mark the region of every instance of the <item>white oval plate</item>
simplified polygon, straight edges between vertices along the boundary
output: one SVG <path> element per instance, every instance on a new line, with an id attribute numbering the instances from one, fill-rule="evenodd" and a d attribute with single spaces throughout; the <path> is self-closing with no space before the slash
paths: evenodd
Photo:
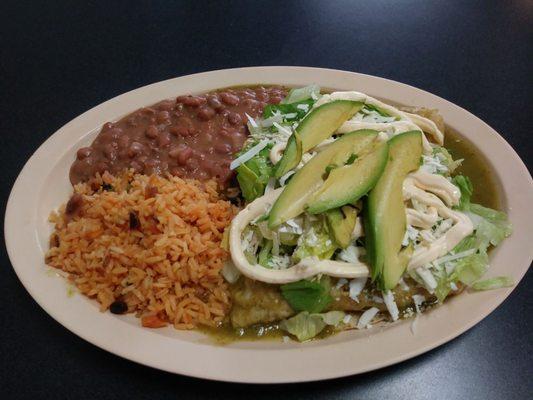
<path id="1" fill-rule="evenodd" d="M 68 298 L 65 280 L 50 273 L 43 260 L 51 228 L 47 220 L 49 213 L 67 200 L 71 188 L 68 178 L 68 171 L 78 148 L 91 142 L 105 122 L 115 120 L 140 107 L 182 94 L 197 93 L 230 86 L 262 83 L 298 86 L 316 83 L 324 88 L 361 91 L 400 104 L 438 108 L 448 125 L 468 138 L 489 160 L 500 187 L 502 202 L 514 227 L 514 234 L 491 254 L 491 267 L 488 276 L 508 275 L 518 283 L 529 267 L 533 256 L 532 236 L 533 216 L 530 209 L 533 199 L 532 179 L 523 163 L 507 142 L 485 123 L 465 110 L 439 97 L 407 85 L 376 77 L 343 71 L 301 67 L 259 67 L 222 70 L 185 76 L 146 86 L 119 96 L 88 111 L 62 127 L 39 148 L 26 164 L 13 187 L 7 206 L 5 221 L 5 238 L 10 259 L 19 278 L 28 291 L 41 307 L 66 328 L 95 345 L 125 358 L 166 371 L 215 380 L 262 383 L 298 382 L 332 378 L 365 372 L 396 363 L 423 353 L 456 337 L 483 319 L 511 293 L 512 288 L 476 293 L 464 293 L 418 319 L 416 336 L 411 331 L 411 321 L 404 321 L 388 327 L 346 332 L 326 339 L 302 344 L 271 341 L 239 342 L 223 346 L 214 344 L 200 333 L 177 331 L 171 328 L 156 330 L 142 328 L 134 317 L 99 313 L 95 303 L 78 294 Z"/>

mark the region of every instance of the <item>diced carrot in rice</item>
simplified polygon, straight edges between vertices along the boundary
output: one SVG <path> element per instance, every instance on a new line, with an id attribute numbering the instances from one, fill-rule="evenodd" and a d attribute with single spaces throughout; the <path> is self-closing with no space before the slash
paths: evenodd
<path id="1" fill-rule="evenodd" d="M 141 322 L 143 327 L 152 328 L 160 328 L 165 327 L 169 324 L 167 322 L 161 319 L 156 315 L 147 315 L 149 316 L 144 316 L 141 318 Z"/>

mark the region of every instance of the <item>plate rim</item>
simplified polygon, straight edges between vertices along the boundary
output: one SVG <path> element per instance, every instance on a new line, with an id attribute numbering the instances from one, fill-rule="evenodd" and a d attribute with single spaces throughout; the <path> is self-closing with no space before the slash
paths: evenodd
<path id="1" fill-rule="evenodd" d="M 61 312 L 50 307 L 50 303 L 34 290 L 34 286 L 29 281 L 15 251 L 16 246 L 13 242 L 16 232 L 13 219 L 17 210 L 15 203 L 21 192 L 21 186 L 36 160 L 44 154 L 45 150 L 61 139 L 69 129 L 73 129 L 77 123 L 96 114 L 102 113 L 103 109 L 145 92 L 157 91 L 163 87 L 204 78 L 208 80 L 219 75 L 251 74 L 255 76 L 298 73 L 315 74 L 331 74 L 349 76 L 354 79 L 370 79 L 424 97 L 428 97 L 464 115 L 482 127 L 502 149 L 502 153 L 511 156 L 511 163 L 518 168 L 518 178 L 529 185 L 525 190 L 526 201 L 533 198 L 533 188 L 531 176 L 527 168 L 511 146 L 492 128 L 477 117 L 461 107 L 427 91 L 389 79 L 347 71 L 311 67 L 274 66 L 270 67 L 253 67 L 224 69 L 193 74 L 166 80 L 143 86 L 114 97 L 90 109 L 67 123 L 50 136 L 33 154 L 25 164 L 15 181 L 8 199 L 4 223 L 4 229 L 6 248 L 13 268 L 19 279 L 32 298 L 54 319 L 73 333 L 96 346 L 117 355 L 135 362 L 170 372 L 201 378 L 223 381 L 254 383 L 278 383 L 299 382 L 329 379 L 362 373 L 397 363 L 416 356 L 448 342 L 471 328 L 487 316 L 500 304 L 504 301 L 514 288 L 499 289 L 483 312 L 470 319 L 454 331 L 435 340 L 431 344 L 408 351 L 386 360 L 355 369 L 345 368 L 328 372 L 314 371 L 308 374 L 286 375 L 281 374 L 262 377 L 255 375 L 224 374 L 217 370 L 212 370 L 201 362 L 200 368 L 193 370 L 186 366 L 157 362 L 144 355 L 134 354 L 117 348 L 116 343 L 109 345 L 97 340 L 91 332 L 80 329 L 80 321 L 66 320 Z M 193 343 L 191 347 L 208 346 L 216 357 L 227 357 L 223 349 L 242 350 L 238 348 Z M 533 252 L 530 248 L 529 255 L 524 253 L 524 262 L 528 257 L 530 262 L 515 275 L 517 285 L 527 271 L 533 257 Z M 290 347 L 291 352 L 301 354 L 303 349 L 313 348 L 317 349 L 329 347 L 326 342 L 323 346 L 308 347 L 308 343 Z M 139 339 L 150 340 L 151 332 L 140 328 Z M 91 132 L 85 132 L 77 138 L 77 143 Z M 527 219 L 533 223 L 533 217 L 528 214 Z M 432 313 L 419 318 L 430 318 Z M 286 353 L 289 349 L 275 350 Z M 109 318 L 101 318 L 108 322 L 112 325 Z M 122 327 L 121 332 L 128 332 L 126 328 Z M 460 132 L 464 136 L 470 139 L 468 134 Z M 501 192 L 505 197 L 508 192 Z"/>

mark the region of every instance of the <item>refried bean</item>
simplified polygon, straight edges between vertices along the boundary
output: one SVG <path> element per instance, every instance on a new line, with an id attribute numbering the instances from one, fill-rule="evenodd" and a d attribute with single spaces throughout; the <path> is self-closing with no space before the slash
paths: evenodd
<path id="1" fill-rule="evenodd" d="M 278 86 L 266 87 L 259 86 L 244 88 L 231 88 L 201 95 L 180 96 L 174 100 L 165 100 L 151 106 L 142 108 L 124 117 L 118 121 L 104 124 L 101 131 L 91 145 L 78 150 L 75 161 L 70 170 L 70 180 L 72 184 L 88 181 L 98 173 L 108 172 L 115 175 L 126 169 L 133 168 L 138 173 L 164 175 L 168 173 L 184 178 L 193 178 L 201 180 L 215 178 L 223 189 L 228 186 L 233 174 L 228 167 L 236 152 L 240 151 L 248 135 L 246 113 L 253 118 L 260 116 L 265 105 L 279 103 L 286 94 L 286 89 Z"/>

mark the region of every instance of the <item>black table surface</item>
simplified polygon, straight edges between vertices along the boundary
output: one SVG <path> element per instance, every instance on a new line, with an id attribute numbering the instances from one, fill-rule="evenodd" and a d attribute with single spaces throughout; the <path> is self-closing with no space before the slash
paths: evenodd
<path id="1" fill-rule="evenodd" d="M 20 1 L 0 2 L 0 158 L 2 165 L 0 192 L 2 215 L 12 183 L 28 158 L 46 138 L 74 117 L 107 99 L 146 84 L 191 73 L 232 67 L 266 65 L 293 65 L 326 67 L 367 73 L 414 85 L 450 100 L 479 116 L 504 136 L 532 170 L 532 100 L 533 53 L 532 49 L 533 3 L 527 0 L 503 1 L 263 1 L 259 2 L 155 1 Z M 166 373 L 124 360 L 83 341 L 49 317 L 31 298 L 14 275 L 2 241 L 0 264 L 0 391 L 2 398 L 25 399 L 71 399 L 248 398 L 334 399 L 349 398 L 382 399 L 482 399 L 531 398 L 533 391 L 532 333 L 533 329 L 533 278 L 530 271 L 507 300 L 485 320 L 455 340 L 414 359 L 374 372 L 335 380 L 305 384 L 262 386 L 210 382 Z"/>

